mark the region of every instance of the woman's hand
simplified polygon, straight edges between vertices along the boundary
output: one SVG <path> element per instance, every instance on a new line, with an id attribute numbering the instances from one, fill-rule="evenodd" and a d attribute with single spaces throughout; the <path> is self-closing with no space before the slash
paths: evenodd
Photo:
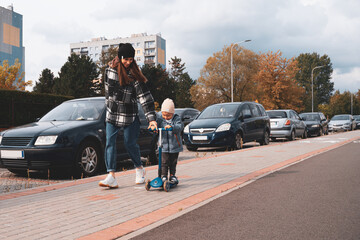
<path id="1" fill-rule="evenodd" d="M 153 121 L 149 122 L 148 130 L 149 129 L 153 130 L 151 131 L 156 131 L 157 129 L 157 122 L 156 121 Z"/>

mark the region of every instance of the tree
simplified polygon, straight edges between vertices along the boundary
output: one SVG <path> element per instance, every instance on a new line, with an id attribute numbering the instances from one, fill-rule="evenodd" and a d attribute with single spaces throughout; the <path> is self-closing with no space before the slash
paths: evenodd
<path id="1" fill-rule="evenodd" d="M 53 89 L 55 81 L 54 79 L 54 75 L 51 71 L 51 70 L 47 68 L 43 70 L 39 78 L 39 82 L 36 82 L 36 84 L 34 87 L 33 91 L 37 93 L 53 93 Z"/>
<path id="2" fill-rule="evenodd" d="M 145 65 L 141 67 L 141 70 L 144 75 L 148 80 L 147 85 L 151 93 L 154 98 L 155 102 L 157 102 L 157 105 L 161 105 L 163 101 L 167 98 L 169 98 L 173 99 L 175 95 L 175 83 L 172 78 L 170 78 L 168 73 L 158 64 L 156 67 L 151 65 L 145 64 Z"/>
<path id="3" fill-rule="evenodd" d="M 98 94 L 95 82 L 99 75 L 96 64 L 91 60 L 89 56 L 72 54 L 68 57 L 68 61 L 61 67 L 59 74 L 59 78 L 55 79 L 54 91 L 58 94 L 70 96 L 74 96 L 75 98 L 82 97 L 96 96 Z"/>
<path id="4" fill-rule="evenodd" d="M 170 73 L 169 75 L 171 76 L 173 80 L 176 84 L 175 93 L 175 97 L 174 95 L 173 99 L 175 103 L 175 106 L 180 108 L 183 107 L 193 107 L 193 102 L 191 99 L 190 88 L 195 84 L 194 80 L 190 78 L 189 74 L 183 70 L 187 69 L 185 67 L 185 63 L 181 63 L 181 58 L 177 58 L 176 55 L 173 59 L 172 57 L 170 62 L 169 60 L 170 67 L 171 65 Z"/>
<path id="5" fill-rule="evenodd" d="M 172 57 L 170 61 L 169 59 L 169 64 L 171 65 L 170 76 L 173 77 L 176 82 L 178 82 L 180 77 L 184 72 L 185 68 L 185 63 L 181 63 L 181 58 L 177 58 L 176 55 L 173 59 Z"/>
<path id="6" fill-rule="evenodd" d="M 311 88 L 312 82 L 311 75 L 312 71 L 313 71 L 314 107 L 314 111 L 318 111 L 318 104 L 328 104 L 334 90 L 334 84 L 331 80 L 331 75 L 333 71 L 332 66 L 330 59 L 327 55 L 320 56 L 316 53 L 304 53 L 306 54 L 301 54 L 295 59 L 298 63 L 299 70 L 295 77 L 296 79 L 305 90 L 305 93 L 303 97 L 303 101 L 305 106 L 305 111 L 312 111 L 312 93 Z M 314 72 L 313 69 L 318 66 L 323 66 L 325 67 L 315 69 Z"/>
<path id="7" fill-rule="evenodd" d="M 195 107 L 201 110 L 208 105 L 221 102 L 231 102 L 231 71 L 230 57 L 231 46 L 225 46 L 221 52 L 214 53 L 213 56 L 208 58 L 205 65 L 200 72 L 200 76 L 193 87 L 191 89 L 191 94 L 192 98 L 195 103 Z M 256 100 L 256 87 L 254 79 L 258 68 L 258 55 L 250 50 L 245 49 L 237 45 L 233 47 L 233 69 L 234 101 Z"/>
<path id="8" fill-rule="evenodd" d="M 259 65 L 259 71 L 257 75 L 257 78 L 259 102 L 267 109 L 293 109 L 299 112 L 303 109 L 302 102 L 302 98 L 304 91 L 302 87 L 296 82 L 295 77 L 296 73 L 298 72 L 297 63 L 294 59 L 290 59 L 282 58 L 282 54 L 279 50 L 277 53 L 270 52 L 261 55 Z"/>
<path id="9" fill-rule="evenodd" d="M 98 82 L 102 96 L 103 95 L 105 94 L 104 89 L 104 83 L 103 85 L 104 80 L 105 70 L 108 66 L 108 63 L 114 59 L 118 54 L 118 47 L 114 47 L 112 46 L 106 50 L 102 50 L 99 63 L 97 64 L 99 70 L 100 68 L 101 81 Z"/>
<path id="10" fill-rule="evenodd" d="M 24 91 L 26 86 L 30 86 L 32 85 L 32 81 L 23 81 L 24 76 L 24 72 L 21 73 L 21 64 L 18 59 L 16 59 L 14 65 L 10 66 L 9 65 L 8 60 L 4 60 L 0 66 L 0 89 L 2 89 L 19 90 Z"/>
<path id="11" fill-rule="evenodd" d="M 329 104 L 323 104 L 319 105 L 319 111 L 323 112 L 324 114 L 330 118 L 335 115 L 340 114 L 351 114 L 351 96 L 352 92 L 346 91 L 342 93 L 341 94 L 339 90 L 337 90 L 330 99 Z M 356 115 L 360 114 L 360 90 L 355 94 L 353 94 L 353 114 Z"/>

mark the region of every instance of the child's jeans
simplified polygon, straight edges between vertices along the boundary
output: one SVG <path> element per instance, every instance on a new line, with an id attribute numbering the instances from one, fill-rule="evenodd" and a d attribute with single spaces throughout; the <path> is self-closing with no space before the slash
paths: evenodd
<path id="1" fill-rule="evenodd" d="M 175 175 L 176 171 L 177 160 L 178 158 L 179 153 L 169 153 L 163 152 L 162 154 L 162 158 L 161 165 L 162 163 L 161 172 L 160 176 L 168 176 L 168 171 L 170 171 L 170 175 Z"/>

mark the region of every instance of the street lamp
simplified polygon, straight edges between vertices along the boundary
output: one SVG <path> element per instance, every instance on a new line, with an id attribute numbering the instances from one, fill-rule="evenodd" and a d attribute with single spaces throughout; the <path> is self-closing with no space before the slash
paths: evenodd
<path id="1" fill-rule="evenodd" d="M 313 72 L 315 69 L 325 67 L 325 65 L 321 66 L 317 66 L 312 69 L 311 76 L 311 82 L 312 86 L 311 84 L 312 94 L 312 113 L 314 110 L 314 103 L 313 99 L 314 101 L 313 90 Z"/>
<path id="2" fill-rule="evenodd" d="M 233 63 L 232 48 L 237 44 L 238 44 L 246 42 L 250 42 L 252 40 L 245 40 L 238 42 L 234 43 L 231 47 L 231 102 L 233 102 Z"/>

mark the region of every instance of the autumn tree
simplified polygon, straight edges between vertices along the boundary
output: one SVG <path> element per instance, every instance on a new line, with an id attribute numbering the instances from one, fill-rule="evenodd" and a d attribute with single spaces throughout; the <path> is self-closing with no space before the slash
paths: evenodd
<path id="1" fill-rule="evenodd" d="M 346 90 L 343 94 L 342 92 L 341 94 L 339 90 L 337 90 L 330 99 L 329 103 L 327 104 L 323 104 L 319 105 L 319 111 L 323 112 L 324 114 L 330 118 L 335 115 L 340 114 L 351 114 L 351 93 L 353 96 L 353 114 L 356 115 L 360 114 L 360 91 L 359 91 L 355 94 L 352 93 Z"/>
<path id="2" fill-rule="evenodd" d="M 58 94 L 69 96 L 80 97 L 85 97 L 94 96 L 98 95 L 94 80 L 98 79 L 99 73 L 96 65 L 89 56 L 72 54 L 68 57 L 68 61 L 61 67 L 59 74 L 59 78 L 55 80 L 54 91 Z"/>
<path id="3" fill-rule="evenodd" d="M 295 81 L 295 76 L 299 69 L 297 67 L 297 62 L 293 59 L 287 59 L 282 57 L 282 54 L 279 50 L 275 53 L 271 52 L 261 54 L 259 64 L 259 70 L 257 76 L 259 102 L 267 109 L 293 109 L 299 112 L 303 109 L 302 99 L 304 92 L 303 88 Z"/>
<path id="4" fill-rule="evenodd" d="M 16 59 L 14 65 L 9 66 L 8 60 L 4 60 L 0 66 L 0 89 L 2 89 L 19 90 L 24 91 L 26 86 L 30 86 L 32 85 L 32 81 L 23 81 L 24 76 L 25 72 L 21 72 L 21 64 L 18 59 Z"/>
<path id="5" fill-rule="evenodd" d="M 175 94 L 176 95 L 171 98 L 175 101 L 175 106 L 179 108 L 192 107 L 194 105 L 192 100 L 191 99 L 190 89 L 195 83 L 194 81 L 185 70 L 186 69 L 185 65 L 186 64 L 181 62 L 181 58 L 177 58 L 176 56 L 169 61 L 170 67 L 170 76 L 173 80 L 175 83 Z"/>
<path id="6" fill-rule="evenodd" d="M 326 55 L 321 56 L 316 53 L 306 53 L 304 54 L 300 54 L 295 60 L 297 61 L 299 70 L 295 77 L 296 79 L 305 90 L 305 93 L 302 100 L 305 106 L 305 111 L 312 111 L 312 78 L 311 76 L 313 72 L 313 86 L 314 100 L 313 98 L 314 106 L 314 111 L 318 111 L 318 104 L 328 104 L 334 90 L 334 84 L 331 80 L 331 75 L 333 71 L 332 64 L 330 58 Z M 321 68 L 313 69 L 316 67 L 321 67 Z"/>
<path id="7" fill-rule="evenodd" d="M 196 108 L 200 109 L 200 110 L 211 104 L 222 102 L 231 102 L 231 51 L 231 46 L 226 46 L 219 52 L 214 53 L 213 56 L 209 57 L 204 67 L 201 69 L 200 76 L 193 87 L 192 87 L 190 92 Z M 233 83 L 234 101 L 256 100 L 256 87 L 254 79 L 258 69 L 258 55 L 250 50 L 245 49 L 237 45 L 233 46 Z"/>
<path id="8" fill-rule="evenodd" d="M 54 92 L 53 89 L 54 84 L 55 82 L 54 75 L 50 69 L 47 68 L 43 70 L 39 78 L 39 82 L 36 82 L 36 84 L 33 89 L 33 92 L 40 93 L 50 93 L 50 94 Z"/>

